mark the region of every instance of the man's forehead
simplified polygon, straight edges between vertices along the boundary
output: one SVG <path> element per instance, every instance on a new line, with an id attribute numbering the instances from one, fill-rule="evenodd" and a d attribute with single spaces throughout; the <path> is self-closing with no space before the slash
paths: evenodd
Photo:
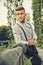
<path id="1" fill-rule="evenodd" d="M 16 11 L 16 13 L 25 13 L 25 11 L 23 10 L 20 10 Z"/>

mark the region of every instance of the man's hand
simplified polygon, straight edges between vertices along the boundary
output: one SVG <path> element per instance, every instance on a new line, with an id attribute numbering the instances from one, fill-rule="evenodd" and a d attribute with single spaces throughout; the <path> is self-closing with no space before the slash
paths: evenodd
<path id="1" fill-rule="evenodd" d="M 36 46 L 37 45 L 37 41 L 34 39 L 32 39 L 28 41 L 28 45 L 32 45 Z"/>

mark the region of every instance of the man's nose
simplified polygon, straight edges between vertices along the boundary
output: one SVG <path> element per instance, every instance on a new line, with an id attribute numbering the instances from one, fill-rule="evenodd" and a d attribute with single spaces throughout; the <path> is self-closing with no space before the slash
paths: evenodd
<path id="1" fill-rule="evenodd" d="M 21 14 L 19 14 L 19 17 L 21 17 Z"/>

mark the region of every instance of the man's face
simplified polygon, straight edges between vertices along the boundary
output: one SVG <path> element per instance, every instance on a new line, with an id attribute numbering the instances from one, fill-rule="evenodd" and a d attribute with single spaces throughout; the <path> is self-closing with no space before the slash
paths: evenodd
<path id="1" fill-rule="evenodd" d="M 19 10 L 17 11 L 16 12 L 16 16 L 18 20 L 22 23 L 24 22 L 25 18 L 26 15 L 24 10 Z"/>

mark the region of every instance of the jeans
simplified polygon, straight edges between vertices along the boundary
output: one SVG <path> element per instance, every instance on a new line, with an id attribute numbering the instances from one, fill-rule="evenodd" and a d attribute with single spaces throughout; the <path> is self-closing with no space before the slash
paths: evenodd
<path id="1" fill-rule="evenodd" d="M 32 46 L 29 46 L 27 44 L 18 44 L 14 46 L 14 48 L 20 46 L 23 48 L 23 52 L 24 54 L 28 59 L 31 58 L 31 60 L 30 60 L 32 64 L 32 65 L 41 65 L 41 62 L 42 62 L 41 58 L 39 57 L 38 52 L 35 46 L 32 45 Z M 32 57 L 32 58 L 31 58 Z"/>

